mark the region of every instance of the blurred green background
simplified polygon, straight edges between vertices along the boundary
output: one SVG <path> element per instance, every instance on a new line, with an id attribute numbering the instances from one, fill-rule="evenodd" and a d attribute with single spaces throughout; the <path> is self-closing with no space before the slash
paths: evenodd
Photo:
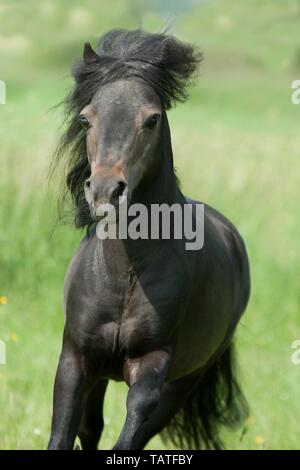
<path id="1" fill-rule="evenodd" d="M 296 0 L 262 0 L 160 1 L 100 0 L 66 1 L 0 0 L 0 77 L 7 85 L 7 104 L 0 106 L 0 303 L 0 337 L 7 345 L 7 365 L 0 365 L 0 449 L 44 449 L 49 435 L 53 382 L 60 349 L 63 324 L 62 295 L 64 273 L 74 250 L 83 234 L 66 225 L 55 228 L 57 191 L 56 183 L 47 188 L 47 174 L 63 118 L 62 109 L 48 111 L 64 98 L 71 85 L 69 71 L 72 61 L 80 55 L 84 41 L 94 42 L 104 31 L 116 27 L 134 28 L 140 25 L 152 32 L 160 30 L 177 13 L 171 31 L 183 40 L 192 42 L 204 50 L 205 58 L 197 85 L 191 90 L 190 101 L 169 112 L 176 166 L 185 192 L 210 204 L 227 215 L 239 227 L 248 247 L 252 271 L 252 294 L 250 304 L 237 332 L 237 346 L 241 380 L 251 407 L 251 414 L 243 430 L 225 435 L 227 447 L 233 449 L 299 449 L 299 399 L 300 367 L 291 363 L 291 343 L 300 337 L 299 243 L 300 225 L 298 214 L 300 192 L 299 187 L 300 107 L 291 103 L 291 82 L 300 77 L 300 2 Z M 100 448 L 110 448 L 116 439 L 124 418 L 126 386 L 112 382 L 108 390 L 105 407 L 105 431 Z M 165 448 L 157 436 L 148 447 L 154 449 Z"/>

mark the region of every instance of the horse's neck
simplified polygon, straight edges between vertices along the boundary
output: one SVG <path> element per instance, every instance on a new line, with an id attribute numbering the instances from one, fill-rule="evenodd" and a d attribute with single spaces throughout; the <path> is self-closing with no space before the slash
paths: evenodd
<path id="1" fill-rule="evenodd" d="M 102 261 L 105 265 L 107 270 L 113 273 L 121 273 L 138 269 L 143 270 L 149 263 L 151 259 L 157 253 L 166 245 L 166 240 L 158 239 L 151 239 L 151 230 L 150 223 L 148 223 L 148 239 L 131 239 L 127 229 L 127 236 L 124 240 L 119 238 L 119 226 L 115 226 L 116 239 L 112 239 L 108 238 L 99 242 L 101 245 Z M 156 184 L 156 188 L 153 188 L 153 192 L 149 191 L 145 191 L 143 195 L 132 202 L 142 204 L 146 207 L 149 215 L 151 212 L 151 204 L 166 204 L 171 205 L 175 203 L 183 204 L 183 197 L 174 179 L 174 185 L 168 187 L 170 191 L 162 192 L 162 186 L 159 187 L 160 182 L 158 178 Z M 150 196 L 152 192 L 153 197 Z M 148 222 L 150 221 L 149 217 Z"/>

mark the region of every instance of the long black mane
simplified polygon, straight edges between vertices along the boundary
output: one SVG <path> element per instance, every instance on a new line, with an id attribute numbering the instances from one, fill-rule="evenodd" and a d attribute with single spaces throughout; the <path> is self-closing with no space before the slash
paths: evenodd
<path id="1" fill-rule="evenodd" d="M 137 77 L 143 80 L 154 89 L 160 98 L 163 106 L 166 110 L 171 108 L 176 102 L 184 102 L 187 98 L 187 89 L 202 57 L 191 45 L 182 43 L 172 36 L 165 34 L 149 34 L 140 29 L 132 31 L 117 29 L 108 32 L 99 39 L 95 53 L 88 42 L 85 46 L 83 58 L 76 62 L 71 71 L 76 82 L 74 88 L 65 101 L 65 111 L 67 127 L 59 143 L 56 153 L 55 165 L 65 155 L 67 156 L 66 167 L 66 189 L 62 201 L 66 199 L 66 192 L 70 191 L 75 212 L 75 227 L 83 227 L 92 223 L 87 202 L 85 201 L 83 185 L 85 180 L 91 175 L 86 152 L 86 138 L 78 118 L 81 110 L 88 105 L 99 88 L 105 84 L 120 79 Z"/>

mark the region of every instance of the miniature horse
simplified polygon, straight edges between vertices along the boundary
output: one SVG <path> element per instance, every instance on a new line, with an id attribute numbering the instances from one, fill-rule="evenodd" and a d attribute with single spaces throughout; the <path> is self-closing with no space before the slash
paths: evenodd
<path id="1" fill-rule="evenodd" d="M 248 302 L 250 287 L 249 267 L 245 246 L 237 230 L 223 215 L 205 204 L 204 245 L 201 250 L 185 250 L 185 238 L 127 239 L 99 239 L 96 228 L 98 205 L 108 202 L 117 207 L 117 199 L 127 194 L 128 205 L 139 202 L 149 208 L 154 204 L 200 204 L 182 195 L 174 170 L 170 132 L 166 112 L 173 104 L 187 99 L 187 88 L 202 57 L 194 48 L 166 34 L 149 34 L 139 30 L 112 30 L 100 38 L 95 52 L 89 44 L 85 44 L 83 56 L 74 66 L 75 87 L 66 101 L 67 127 L 58 148 L 58 159 L 67 156 L 68 170 L 66 186 L 72 197 L 77 227 L 89 227 L 70 265 L 65 282 L 65 324 L 62 349 L 55 381 L 52 427 L 49 449 L 72 449 L 78 434 L 83 449 L 96 449 L 103 429 L 103 401 L 109 379 L 126 382 L 129 388 L 126 404 L 127 413 L 125 422 L 114 449 L 132 450 L 142 449 L 153 436 L 162 431 L 180 448 L 221 448 L 220 427 L 224 425 L 233 426 L 246 416 L 247 405 L 235 378 L 233 367 L 233 332 Z"/>

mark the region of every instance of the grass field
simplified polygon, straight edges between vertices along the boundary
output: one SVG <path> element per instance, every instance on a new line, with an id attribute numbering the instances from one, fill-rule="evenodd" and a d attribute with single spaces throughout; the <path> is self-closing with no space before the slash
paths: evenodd
<path id="1" fill-rule="evenodd" d="M 239 227 L 248 247 L 252 273 L 252 296 L 247 312 L 238 329 L 237 346 L 241 380 L 251 407 L 251 413 L 244 430 L 225 435 L 228 449 L 299 449 L 299 397 L 300 367 L 291 363 L 291 343 L 300 337 L 299 206 L 300 138 L 299 131 L 300 107 L 291 103 L 291 82 L 300 77 L 300 3 L 295 0 L 252 0 L 248 2 L 233 0 L 199 2 L 191 9 L 180 13 L 173 28 L 175 35 L 199 45 L 206 55 L 198 82 L 191 92 L 189 102 L 169 112 L 176 165 L 185 192 L 210 204 L 226 214 Z M 0 297 L 0 337 L 7 345 L 7 365 L 0 365 L 0 449 L 44 449 L 49 435 L 53 383 L 60 347 L 63 324 L 62 305 L 62 289 L 65 270 L 82 234 L 67 225 L 55 228 L 57 185 L 47 186 L 48 168 L 62 122 L 62 109 L 48 111 L 62 100 L 71 83 L 68 73 L 70 64 L 81 52 L 83 41 L 93 41 L 104 31 L 113 27 L 136 27 L 141 13 L 145 29 L 156 31 L 163 26 L 163 14 L 148 7 L 146 2 L 108 1 L 34 1 L 0 0 L 1 31 L 0 36 L 0 77 L 7 85 L 7 105 L 0 105 Z M 111 448 L 123 422 L 126 391 L 124 385 L 111 383 L 105 405 L 105 430 L 101 448 Z M 153 449 L 164 448 L 158 437 L 148 445 Z"/>

